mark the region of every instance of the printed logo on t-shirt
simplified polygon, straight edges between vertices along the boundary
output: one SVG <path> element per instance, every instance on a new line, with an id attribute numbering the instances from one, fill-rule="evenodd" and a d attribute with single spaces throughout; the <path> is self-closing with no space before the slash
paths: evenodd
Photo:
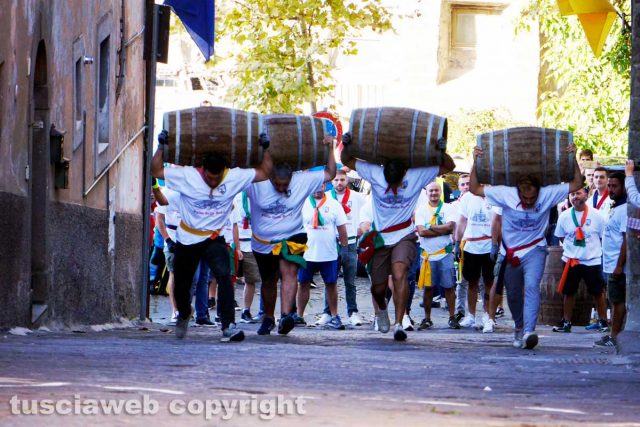
<path id="1" fill-rule="evenodd" d="M 195 200 L 193 203 L 194 208 L 202 210 L 210 210 L 219 208 L 222 204 L 222 202 L 215 200 Z"/>
<path id="2" fill-rule="evenodd" d="M 277 202 L 271 204 L 267 207 L 262 209 L 263 216 L 264 214 L 275 215 L 280 215 L 282 214 L 290 211 L 290 209 L 284 204 L 279 200 L 275 201 Z"/>
<path id="3" fill-rule="evenodd" d="M 217 186 L 217 191 L 222 195 L 224 195 L 226 192 L 226 184 L 223 184 L 218 187 Z"/>
<path id="4" fill-rule="evenodd" d="M 485 210 L 481 210 L 474 213 L 471 218 L 473 222 L 488 222 L 489 220 L 489 218 L 484 211 Z"/>
<path id="5" fill-rule="evenodd" d="M 525 217 L 520 218 L 516 220 L 512 223 L 516 226 L 522 230 L 532 229 L 536 227 L 536 223 L 535 219 L 531 218 L 530 218 L 528 214 L 525 214 Z"/>

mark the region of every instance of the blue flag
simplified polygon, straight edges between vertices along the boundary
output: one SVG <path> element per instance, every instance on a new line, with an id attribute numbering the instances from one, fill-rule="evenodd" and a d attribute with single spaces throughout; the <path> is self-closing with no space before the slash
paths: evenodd
<path id="1" fill-rule="evenodd" d="M 213 54 L 214 42 L 214 19 L 215 15 L 214 4 L 214 0 L 165 0 L 164 4 L 172 7 L 174 11 L 178 16 L 202 53 L 207 62 Z"/>

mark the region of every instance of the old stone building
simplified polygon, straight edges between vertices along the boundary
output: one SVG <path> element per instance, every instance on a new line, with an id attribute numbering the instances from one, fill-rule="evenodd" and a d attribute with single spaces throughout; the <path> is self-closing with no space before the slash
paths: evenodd
<path id="1" fill-rule="evenodd" d="M 32 326 L 52 321 L 64 323 L 101 323 L 138 314 L 140 303 L 142 224 L 142 174 L 145 113 L 145 63 L 143 59 L 145 2 L 140 0 L 7 0 L 2 2 L 0 50 L 0 247 L 0 327 L 15 325 Z"/>

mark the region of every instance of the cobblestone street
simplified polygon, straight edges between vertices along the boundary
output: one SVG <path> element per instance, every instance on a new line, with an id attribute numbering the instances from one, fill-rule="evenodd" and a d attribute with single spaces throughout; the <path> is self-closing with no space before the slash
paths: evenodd
<path id="1" fill-rule="evenodd" d="M 219 342 L 219 328 L 191 327 L 185 341 L 175 340 L 172 328 L 163 324 L 170 311 L 166 297 L 152 297 L 152 317 L 155 323 L 135 323 L 120 329 L 80 326 L 60 331 L 34 331 L 26 336 L 4 333 L 0 336 L 0 425 L 9 425 L 182 425 L 250 425 L 262 422 L 257 414 L 236 415 L 223 422 L 219 413 L 207 421 L 194 405 L 192 413 L 172 414 L 168 408 L 172 400 L 251 399 L 300 398 L 305 405 L 299 414 L 281 415 L 270 421 L 276 425 L 435 425 L 543 425 L 640 423 L 639 369 L 612 350 L 592 347 L 599 334 L 575 326 L 572 334 L 554 334 L 548 326 L 539 327 L 540 345 L 533 351 L 518 350 L 511 347 L 512 332 L 508 314 L 499 321 L 499 330 L 493 334 L 447 329 L 444 309 L 433 309 L 434 330 L 410 332 L 407 343 L 394 342 L 391 335 L 374 332 L 369 324 L 337 332 L 314 327 L 297 328 L 288 336 L 256 336 L 257 325 L 239 324 L 248 336 L 241 344 Z M 154 399 L 160 405 L 156 415 L 15 415 L 9 402 L 14 395 L 20 400 L 33 399 Z M 366 280 L 358 279 L 358 301 L 365 319 L 369 320 L 372 312 Z M 323 285 L 313 291 L 306 321 L 321 311 Z M 414 320 L 422 319 L 418 294 L 413 304 Z M 237 298 L 240 302 L 242 287 L 237 288 Z"/>

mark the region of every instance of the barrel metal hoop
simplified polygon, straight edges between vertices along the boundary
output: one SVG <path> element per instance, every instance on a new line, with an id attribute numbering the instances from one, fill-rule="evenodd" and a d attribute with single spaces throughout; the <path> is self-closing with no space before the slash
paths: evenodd
<path id="1" fill-rule="evenodd" d="M 317 165 L 317 133 L 316 124 L 313 116 L 308 116 L 312 133 L 313 148 L 312 157 L 312 165 L 315 166 Z"/>
<path id="2" fill-rule="evenodd" d="M 250 166 L 252 146 L 252 114 L 251 112 L 247 112 L 247 131 L 246 154 L 246 167 Z"/>
<path id="3" fill-rule="evenodd" d="M 446 122 L 446 118 L 442 117 L 439 117 L 439 119 L 438 140 L 445 137 L 444 136 L 444 126 Z M 442 165 L 444 161 L 444 153 L 445 152 L 441 151 L 438 154 L 437 165 Z"/>
<path id="4" fill-rule="evenodd" d="M 556 130 L 555 147 L 555 168 L 557 180 L 557 182 L 561 182 L 560 161 L 560 130 Z"/>
<path id="5" fill-rule="evenodd" d="M 176 111 L 176 129 L 175 152 L 175 164 L 180 164 L 179 160 L 180 156 L 181 136 L 181 110 Z"/>
<path id="6" fill-rule="evenodd" d="M 430 150 L 431 138 L 435 116 L 430 114 L 427 134 L 425 142 L 425 160 L 428 165 L 429 162 L 429 154 Z"/>
<path id="7" fill-rule="evenodd" d="M 568 155 L 568 168 L 572 167 L 574 164 L 572 157 L 575 156 L 575 153 L 569 152 Z M 574 145 L 573 134 L 572 132 L 568 132 L 568 141 L 569 145 Z M 572 178 L 576 171 L 572 169 L 572 173 L 568 176 Z"/>
<path id="8" fill-rule="evenodd" d="M 169 113 L 164 113 L 163 118 L 163 130 L 166 130 L 168 134 L 170 130 L 170 128 Z M 163 152 L 163 161 L 166 162 L 169 160 L 169 154 L 167 149 L 166 152 Z"/>
<path id="9" fill-rule="evenodd" d="M 509 140 L 508 129 L 503 129 L 503 149 L 505 168 L 505 183 L 508 187 L 510 184 L 510 174 L 509 151 Z"/>
<path id="10" fill-rule="evenodd" d="M 413 115 L 412 127 L 411 134 L 409 153 L 410 165 L 408 166 L 413 167 L 414 165 L 414 153 L 415 147 L 416 131 L 418 119 L 419 119 L 420 111 L 415 111 Z"/>
<path id="11" fill-rule="evenodd" d="M 236 164 L 236 139 L 237 135 L 236 122 L 236 110 L 231 108 L 231 163 L 234 167 Z"/>
<path id="12" fill-rule="evenodd" d="M 376 117 L 374 127 L 374 144 L 373 157 L 377 163 L 379 163 L 378 158 L 379 140 L 378 136 L 380 123 L 382 112 L 385 108 L 380 108 L 377 110 Z"/>
<path id="13" fill-rule="evenodd" d="M 542 180 L 542 185 L 545 186 L 547 185 L 547 137 L 546 135 L 547 133 L 545 128 L 541 128 L 541 147 L 542 151 L 541 160 L 541 165 L 543 173 Z"/>
<path id="14" fill-rule="evenodd" d="M 301 117 L 300 115 L 296 115 L 296 122 L 298 137 L 298 158 L 297 169 L 300 170 L 302 169 L 303 143 L 302 126 L 301 121 Z"/>
<path id="15" fill-rule="evenodd" d="M 491 185 L 495 185 L 494 161 L 494 132 L 492 131 L 489 135 L 489 163 L 490 179 L 490 183 Z"/>
<path id="16" fill-rule="evenodd" d="M 359 135 L 358 146 L 358 156 L 362 156 L 362 149 L 364 133 L 364 127 L 367 108 L 363 108 L 361 113 L 359 127 Z"/>
<path id="17" fill-rule="evenodd" d="M 197 115 L 196 108 L 192 108 L 191 127 L 191 137 L 192 153 L 191 164 L 195 166 L 196 158 L 196 146 L 197 124 Z"/>

